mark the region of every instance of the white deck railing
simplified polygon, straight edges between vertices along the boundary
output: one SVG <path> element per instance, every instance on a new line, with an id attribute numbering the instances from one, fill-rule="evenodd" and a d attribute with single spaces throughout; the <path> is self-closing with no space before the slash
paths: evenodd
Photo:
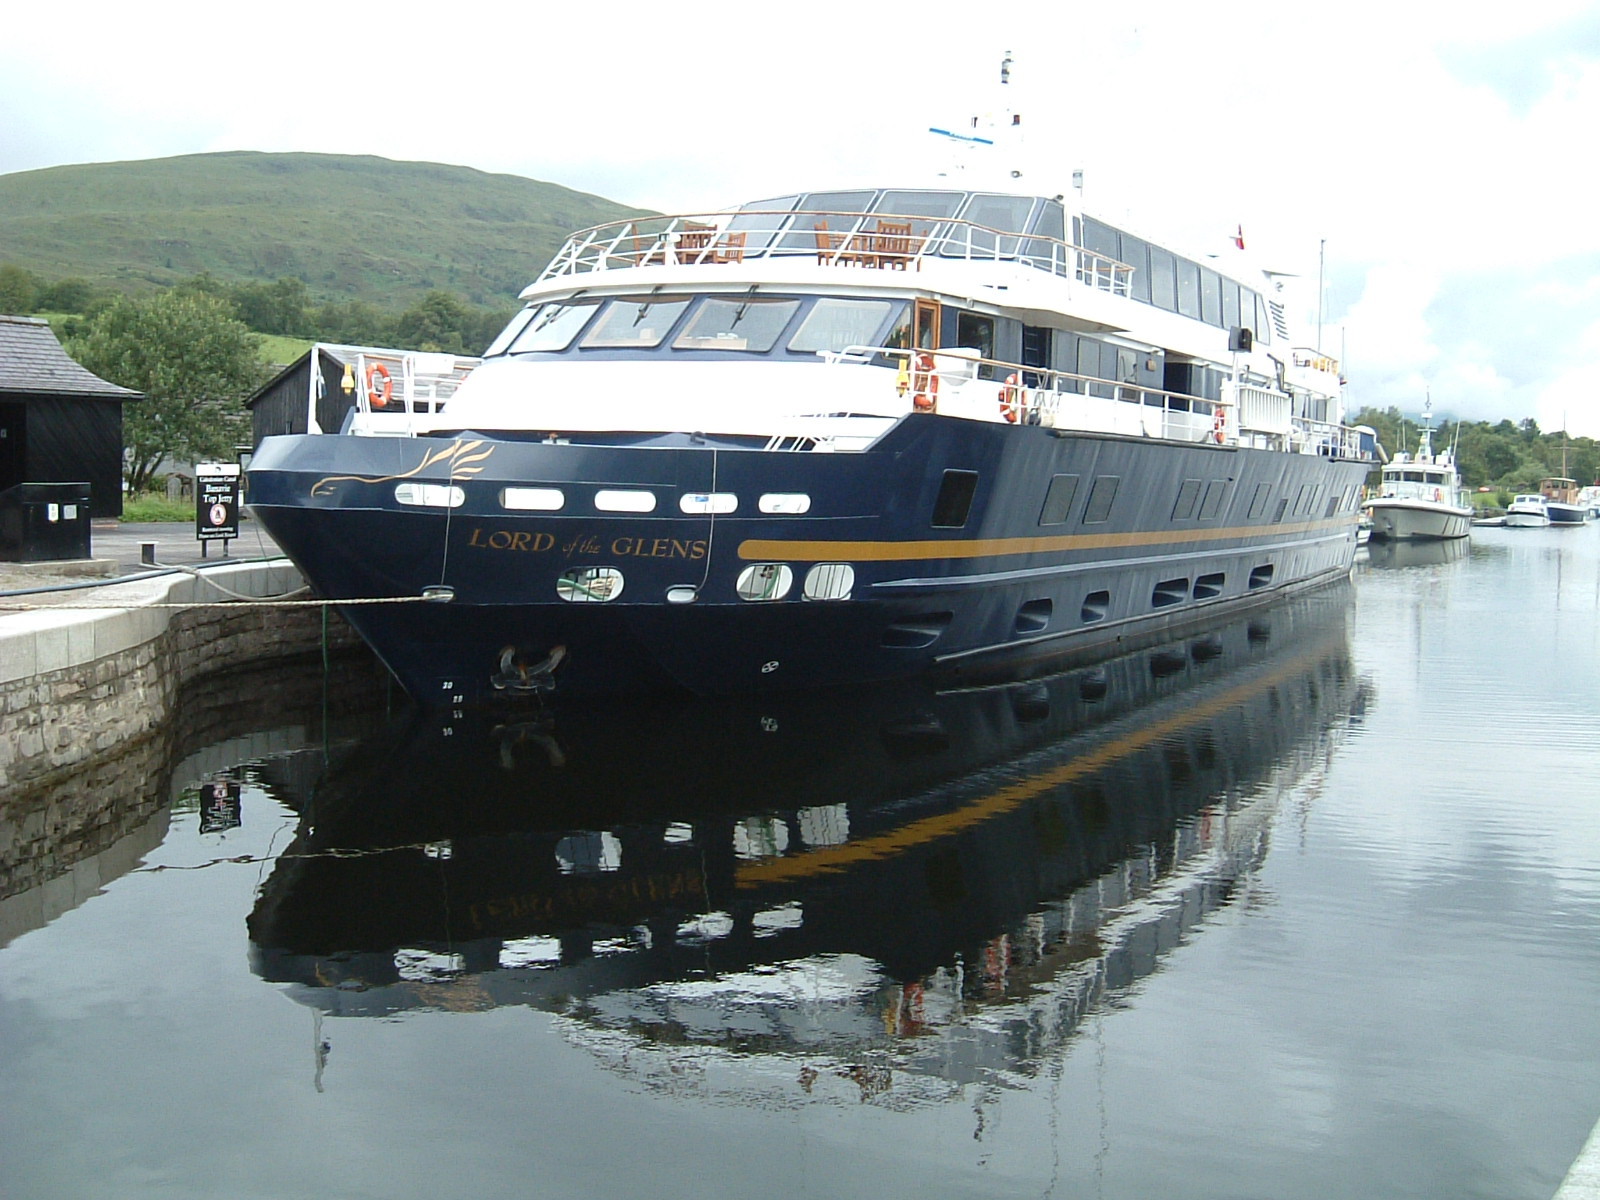
<path id="1" fill-rule="evenodd" d="M 539 278 L 540 282 L 561 277 L 645 265 L 720 265 L 772 259 L 807 260 L 823 266 L 891 270 L 919 270 L 930 261 L 973 261 L 1021 264 L 1124 297 L 1130 295 L 1133 268 L 1106 255 L 1048 236 L 998 230 L 963 220 L 887 213 L 743 210 L 733 213 L 683 215 L 642 218 L 593 227 L 571 235 Z"/>

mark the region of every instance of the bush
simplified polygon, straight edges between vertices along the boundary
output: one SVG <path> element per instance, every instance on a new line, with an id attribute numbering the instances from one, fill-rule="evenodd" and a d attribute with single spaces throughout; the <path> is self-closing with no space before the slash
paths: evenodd
<path id="1" fill-rule="evenodd" d="M 146 492 L 125 497 L 121 521 L 133 523 L 158 522 L 193 522 L 197 519 L 194 499 L 176 501 L 168 499 L 164 493 Z"/>

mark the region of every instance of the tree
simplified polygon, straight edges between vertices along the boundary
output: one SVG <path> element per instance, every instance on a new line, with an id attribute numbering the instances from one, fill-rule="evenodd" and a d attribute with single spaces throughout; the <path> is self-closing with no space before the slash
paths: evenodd
<path id="1" fill-rule="evenodd" d="M 424 299 L 400 315 L 396 322 L 396 333 L 406 348 L 424 351 L 440 351 L 461 354 L 468 353 L 469 328 L 474 325 L 474 314 L 454 295 L 438 290 L 427 293 Z M 470 335 L 475 343 L 474 330 Z M 474 345 L 473 352 L 480 348 Z"/>
<path id="2" fill-rule="evenodd" d="M 39 282 L 33 273 L 11 263 L 0 265 L 0 314 L 26 315 L 35 311 Z"/>
<path id="3" fill-rule="evenodd" d="M 228 301 L 197 291 L 168 290 L 138 297 L 119 297 L 88 322 L 85 334 L 69 342 L 69 350 L 80 363 L 106 380 L 143 392 L 145 397 L 124 407 L 125 477 L 131 491 L 144 491 L 165 458 L 196 461 L 211 457 L 232 457 L 236 445 L 248 435 L 248 423 L 241 402 L 265 377 L 259 358 L 260 339 L 234 317 Z"/>

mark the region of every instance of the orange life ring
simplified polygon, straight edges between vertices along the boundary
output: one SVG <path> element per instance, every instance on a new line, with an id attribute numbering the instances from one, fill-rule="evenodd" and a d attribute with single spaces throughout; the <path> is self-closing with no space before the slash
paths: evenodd
<path id="1" fill-rule="evenodd" d="M 914 356 L 912 375 L 913 404 L 916 411 L 935 412 L 939 382 L 933 355 L 927 352 L 919 352 Z"/>
<path id="2" fill-rule="evenodd" d="M 366 375 L 367 392 L 373 406 L 379 408 L 387 406 L 393 395 L 392 378 L 387 368 L 382 363 L 373 363 L 368 368 Z"/>
<path id="3" fill-rule="evenodd" d="M 1218 404 L 1214 409 L 1214 416 L 1212 432 L 1213 439 L 1220 445 L 1225 441 L 1225 410 Z"/>
<path id="4" fill-rule="evenodd" d="M 1021 414 L 1023 393 L 1020 387 L 1020 376 L 1013 372 L 1007 378 L 999 393 L 1000 412 L 1006 421 L 1013 424 L 1017 423 Z"/>

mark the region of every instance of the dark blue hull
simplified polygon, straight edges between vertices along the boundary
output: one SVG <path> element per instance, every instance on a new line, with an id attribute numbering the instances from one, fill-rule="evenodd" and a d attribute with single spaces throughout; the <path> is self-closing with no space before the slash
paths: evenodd
<path id="1" fill-rule="evenodd" d="M 1365 461 L 1015 427 L 921 415 L 905 419 L 867 452 L 783 452 L 666 438 L 646 444 L 569 444 L 463 434 L 459 439 L 298 436 L 266 439 L 251 462 L 251 509 L 321 595 L 350 602 L 342 610 L 414 697 L 426 704 L 461 705 L 552 681 L 560 692 L 600 693 L 680 687 L 704 694 L 741 694 L 911 677 L 934 670 L 971 674 L 1022 660 L 1069 656 L 1175 627 L 1349 572 Z M 756 563 L 785 567 L 792 582 L 781 599 L 742 599 L 738 581 Z M 596 494 L 604 489 L 650 493 L 651 512 L 597 511 Z M 396 489 L 430 487 L 460 489 L 455 508 L 401 503 Z M 558 510 L 507 509 L 507 487 L 560 495 Z M 707 492 L 735 499 L 732 513 L 685 514 L 682 500 Z M 562 579 L 596 568 L 615 577 L 591 593 Z M 770 497 L 807 497 L 804 514 L 762 511 Z M 451 598 L 437 604 L 415 599 L 430 587 Z M 537 670 L 554 654 L 560 662 L 547 681 Z"/>

